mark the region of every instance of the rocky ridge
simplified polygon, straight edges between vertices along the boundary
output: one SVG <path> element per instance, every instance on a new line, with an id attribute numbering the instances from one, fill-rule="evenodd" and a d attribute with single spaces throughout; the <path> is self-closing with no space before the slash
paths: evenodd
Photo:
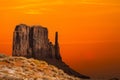
<path id="1" fill-rule="evenodd" d="M 80 80 L 82 79 L 75 77 L 67 75 L 69 74 L 64 73 L 64 71 L 55 67 L 56 66 L 51 65 L 44 61 L 40 60 L 36 60 L 32 58 L 26 59 L 28 58 L 22 57 L 0 57 L 0 80 Z"/>

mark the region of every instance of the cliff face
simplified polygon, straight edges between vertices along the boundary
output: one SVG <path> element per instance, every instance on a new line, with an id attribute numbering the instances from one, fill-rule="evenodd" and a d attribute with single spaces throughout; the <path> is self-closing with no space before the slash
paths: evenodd
<path id="1" fill-rule="evenodd" d="M 19 24 L 21 25 L 17 25 L 14 32 L 13 37 L 13 51 L 12 55 L 15 56 L 21 56 L 29 58 L 34 58 L 40 60 L 44 60 L 48 62 L 48 63 L 53 65 L 59 68 L 60 69 L 61 69 L 66 73 L 70 75 L 73 75 L 77 77 L 88 79 L 90 77 L 85 76 L 81 74 L 80 74 L 72 69 L 62 61 L 62 58 L 60 54 L 60 51 L 58 39 L 58 32 L 55 33 L 55 44 L 53 44 L 53 43 L 49 41 L 48 36 L 48 32 L 47 28 L 40 26 L 34 26 L 30 27 L 24 24 Z"/>
<path id="2" fill-rule="evenodd" d="M 26 52 L 27 53 L 28 53 L 29 45 L 29 27 L 25 25 L 20 25 L 16 26 L 14 34 L 13 38 L 14 36 L 13 41 L 13 55 L 18 56 L 27 56 Z"/>
<path id="3" fill-rule="evenodd" d="M 32 57 L 36 59 L 42 59 L 51 58 L 49 59 L 53 58 L 59 60 L 61 60 L 61 58 L 59 50 L 58 35 L 57 31 L 56 33 L 55 44 L 54 46 L 49 40 L 48 37 L 48 32 L 47 28 L 46 28 L 39 26 L 34 26 L 30 27 L 24 24 L 19 24 L 21 25 L 17 25 L 14 32 L 13 41 L 13 56 L 21 56 L 28 57 L 28 58 Z"/>

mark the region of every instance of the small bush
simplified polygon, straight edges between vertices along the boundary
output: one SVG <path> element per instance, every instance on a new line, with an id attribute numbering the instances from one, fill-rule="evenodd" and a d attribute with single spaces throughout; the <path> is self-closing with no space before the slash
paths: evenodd
<path id="1" fill-rule="evenodd" d="M 8 57 L 4 54 L 1 54 L 0 52 L 0 58 L 3 58 Z"/>

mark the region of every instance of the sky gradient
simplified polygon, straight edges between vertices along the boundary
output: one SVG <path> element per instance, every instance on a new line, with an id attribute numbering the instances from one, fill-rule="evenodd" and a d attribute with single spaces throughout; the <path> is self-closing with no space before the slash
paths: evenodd
<path id="1" fill-rule="evenodd" d="M 0 51 L 1 53 L 5 53 L 11 55 L 12 51 L 12 42 L 13 32 L 16 25 L 19 24 L 24 23 L 28 25 L 41 25 L 47 27 L 49 31 L 49 37 L 52 42 L 54 42 L 55 31 L 59 31 L 59 39 L 61 50 L 61 54 L 63 58 L 63 60 L 73 68 L 78 71 L 78 72 L 83 73 L 95 78 L 101 78 L 115 76 L 120 76 L 120 0 L 10 0 L 12 1 L 6 0 L 0 0 L 0 35 L 1 36 L 0 41 Z"/>

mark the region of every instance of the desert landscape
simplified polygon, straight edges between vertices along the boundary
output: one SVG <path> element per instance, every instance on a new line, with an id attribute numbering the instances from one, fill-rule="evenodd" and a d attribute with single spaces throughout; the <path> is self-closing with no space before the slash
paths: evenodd
<path id="1" fill-rule="evenodd" d="M 1 57 L 0 68 L 0 74 L 1 80 L 8 80 L 19 79 L 26 80 L 30 79 L 29 74 L 33 80 L 36 78 L 41 80 L 46 80 L 50 79 L 57 80 L 97 80 L 120 80 L 120 0 L 0 0 L 0 53 Z M 41 67 L 40 65 L 44 66 L 45 68 Z M 47 74 L 47 70 L 50 74 Z M 28 66 L 28 70 L 26 69 Z M 39 68 L 41 68 L 40 70 L 39 72 Z M 32 72 L 30 73 L 27 72 Z"/>

